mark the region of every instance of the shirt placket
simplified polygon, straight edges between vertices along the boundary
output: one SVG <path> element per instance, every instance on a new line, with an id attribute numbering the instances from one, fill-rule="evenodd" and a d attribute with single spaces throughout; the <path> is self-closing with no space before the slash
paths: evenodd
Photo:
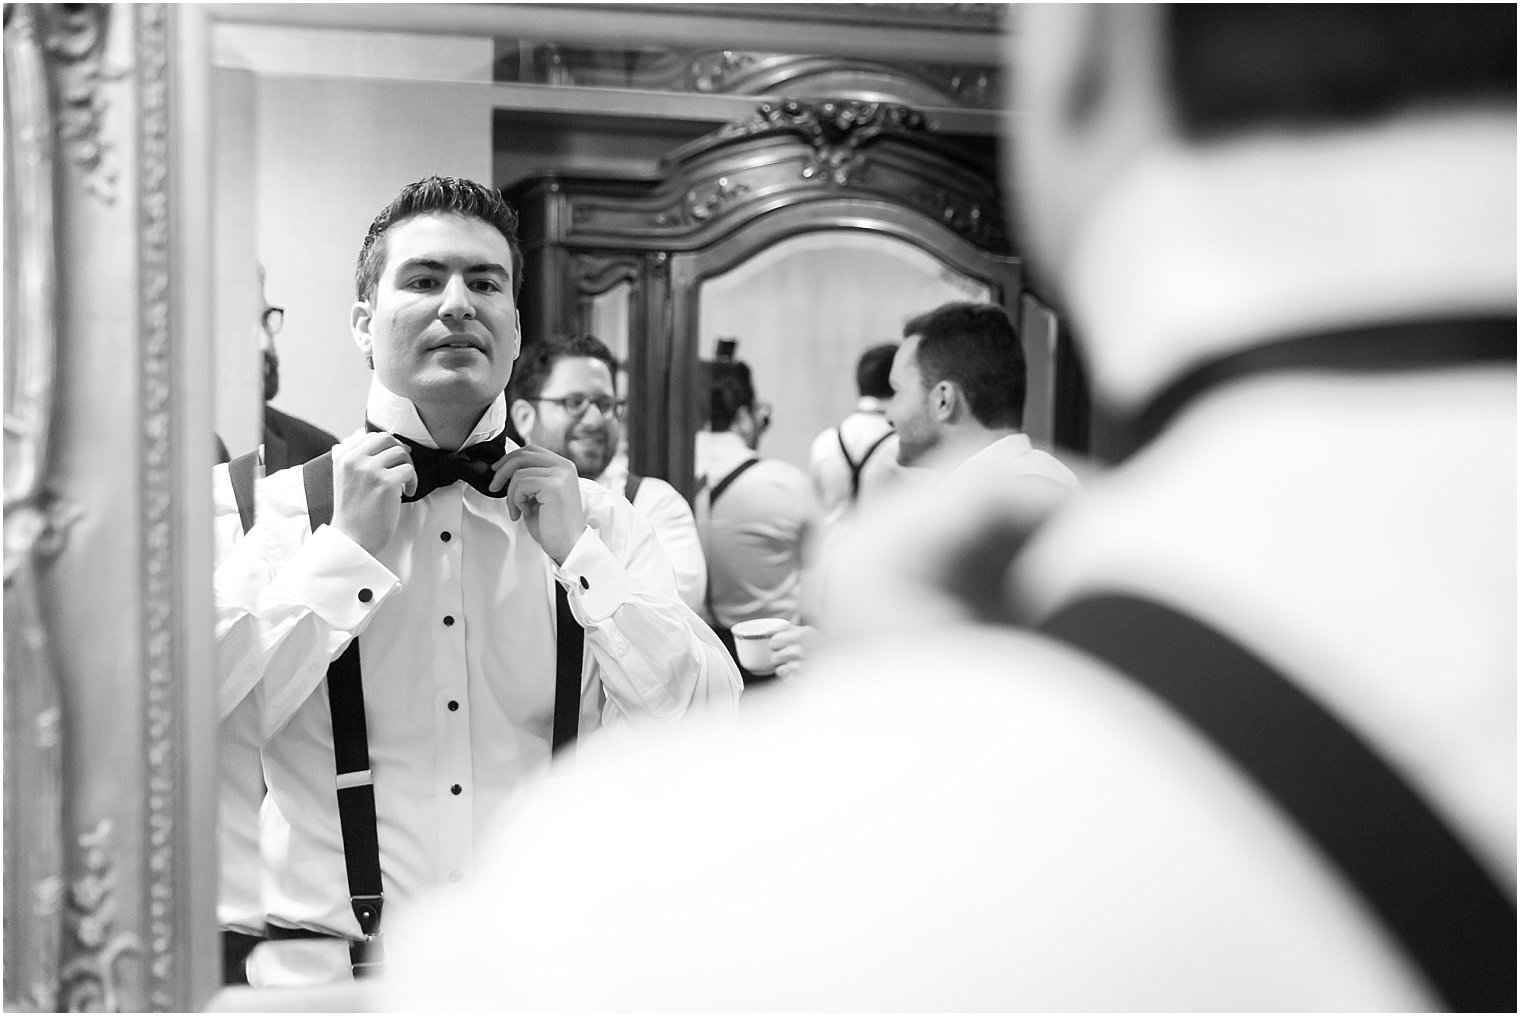
<path id="1" fill-rule="evenodd" d="M 438 881 L 460 882 L 473 868 L 473 760 L 463 575 L 463 559 L 468 550 L 464 521 L 464 485 L 457 483 L 432 495 L 429 500 L 437 499 L 437 511 L 432 514 L 433 532 L 427 536 L 438 548 L 441 556 L 432 625 L 436 626 L 435 649 L 433 660 L 434 706 L 438 728 L 438 766 L 436 770 L 439 822 Z"/>

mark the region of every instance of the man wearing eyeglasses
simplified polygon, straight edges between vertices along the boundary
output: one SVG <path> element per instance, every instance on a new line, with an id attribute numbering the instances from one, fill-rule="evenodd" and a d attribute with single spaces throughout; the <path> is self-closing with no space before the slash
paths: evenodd
<path id="1" fill-rule="evenodd" d="M 519 358 L 508 392 L 509 416 L 522 442 L 541 446 L 574 462 L 580 476 L 622 493 L 650 522 L 672 566 L 681 599 L 695 611 L 702 612 L 708 572 L 691 507 L 678 491 L 663 479 L 630 473 L 625 456 L 618 454 L 626 400 L 616 397 L 618 361 L 607 346 L 593 335 L 558 336 L 536 344 Z"/>
<path id="2" fill-rule="evenodd" d="M 279 410 L 270 404 L 279 391 L 279 357 L 273 342 L 283 327 L 284 308 L 266 305 L 259 327 L 263 366 L 264 427 L 263 459 L 266 474 L 310 461 L 326 452 L 338 443 L 338 438 L 329 432 L 306 421 Z M 260 268 L 261 292 L 264 274 Z"/>

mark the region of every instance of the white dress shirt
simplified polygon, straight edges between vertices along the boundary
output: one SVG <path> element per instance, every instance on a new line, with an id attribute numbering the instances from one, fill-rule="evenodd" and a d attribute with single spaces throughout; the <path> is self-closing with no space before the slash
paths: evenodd
<path id="1" fill-rule="evenodd" d="M 1001 438 L 970 456 L 952 471 L 951 477 L 961 473 L 991 474 L 1012 479 L 1022 477 L 1041 477 L 1072 493 L 1081 491 L 1081 485 L 1074 473 L 1050 453 L 1034 448 L 1027 434 L 1015 433 Z"/>
<path id="2" fill-rule="evenodd" d="M 858 400 L 855 412 L 816 436 L 810 448 L 808 472 L 820 511 L 825 542 L 833 543 L 848 525 L 859 505 L 869 503 L 888 494 L 905 481 L 908 471 L 897 463 L 898 440 L 885 416 L 886 401 L 864 395 Z M 860 468 L 858 497 L 852 499 L 851 468 L 840 448 L 841 434 L 851 457 Z"/>
<path id="3" fill-rule="evenodd" d="M 582 734 L 610 724 L 646 726 L 677 720 L 693 708 L 732 715 L 741 687 L 736 669 L 717 637 L 677 598 L 671 569 L 648 522 L 592 480 L 579 482 L 589 527 L 559 567 L 508 513 L 506 503 L 457 482 L 403 507 L 397 531 L 374 558 L 330 525 L 310 533 L 300 469 L 275 474 L 259 484 L 259 522 L 242 542 L 267 569 L 257 600 L 263 668 L 259 686 L 265 774 L 275 809 L 266 812 L 262 835 L 266 873 L 264 902 L 272 924 L 359 937 L 349 901 L 334 791 L 333 733 L 324 680 L 328 664 L 358 635 L 387 914 L 427 886 L 464 880 L 475 870 L 477 835 L 514 789 L 545 768 L 550 758 L 555 686 L 554 586 L 567 589 L 572 611 L 586 630 L 580 717 Z M 434 444 L 413 405 L 373 382 L 367 417 L 381 428 L 424 444 Z M 506 403 L 499 396 L 466 445 L 502 432 Z M 310 980 L 343 975 L 344 961 L 304 972 Z M 309 943 L 280 941 L 259 947 L 267 959 L 271 946 L 304 949 Z M 292 976 L 289 964 L 270 977 Z"/>
<path id="4" fill-rule="evenodd" d="M 707 581 L 707 567 L 692 509 L 684 497 L 669 483 L 657 477 L 645 475 L 632 501 L 633 507 L 650 522 L 674 570 L 677 589 L 683 602 L 700 614 L 703 610 Z M 629 471 L 627 457 L 618 454 L 596 482 L 618 493 L 624 493 Z"/>
<path id="5" fill-rule="evenodd" d="M 697 472 L 710 490 L 747 459 L 759 458 L 758 464 L 747 469 L 711 508 L 707 489 L 697 495 L 697 523 L 708 565 L 711 602 L 715 623 L 725 627 L 750 618 L 779 617 L 796 623 L 802 620 L 803 576 L 807 545 L 817 529 L 817 510 L 807 476 L 798 468 L 780 460 L 761 458 L 737 434 L 704 432 L 697 434 Z"/>
<path id="6" fill-rule="evenodd" d="M 259 649 L 257 624 L 247 605 L 224 598 L 223 590 L 238 588 L 233 573 L 239 563 L 231 557 L 243 534 L 227 464 L 218 464 L 213 471 L 215 513 L 213 525 L 218 597 L 217 623 L 215 632 L 218 675 L 218 806 L 219 884 L 217 914 L 219 928 L 255 935 L 262 934 L 265 921 L 260 885 L 259 810 L 264 797 L 256 696 L 249 693 L 247 677 L 257 675 Z"/>

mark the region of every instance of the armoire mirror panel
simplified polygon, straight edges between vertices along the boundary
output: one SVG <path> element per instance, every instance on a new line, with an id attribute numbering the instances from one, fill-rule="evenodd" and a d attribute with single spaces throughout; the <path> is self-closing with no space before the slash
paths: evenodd
<path id="1" fill-rule="evenodd" d="M 992 295 L 989 285 L 955 271 L 919 247 L 884 233 L 836 229 L 800 234 L 769 246 L 734 268 L 703 280 L 698 293 L 698 357 L 703 360 L 715 359 L 719 338 L 737 339 L 736 356 L 751 366 L 758 396 L 772 407 L 771 424 L 760 445 L 763 453 L 806 469 L 812 438 L 853 410 L 856 398 L 854 375 L 858 355 L 874 344 L 900 341 L 904 321 L 922 311 L 950 301 L 986 301 Z"/>

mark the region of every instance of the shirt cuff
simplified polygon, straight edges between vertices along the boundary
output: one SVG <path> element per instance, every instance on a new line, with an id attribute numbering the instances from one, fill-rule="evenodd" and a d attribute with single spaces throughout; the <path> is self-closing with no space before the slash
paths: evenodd
<path id="1" fill-rule="evenodd" d="M 306 606 L 333 629 L 358 634 L 389 594 L 400 587 L 400 580 L 352 540 L 331 526 L 323 526 L 316 531 L 270 585 L 277 598 Z"/>
<path id="2" fill-rule="evenodd" d="M 557 576 L 570 592 L 571 604 L 578 602 L 584 621 L 595 624 L 604 621 L 632 595 L 632 584 L 625 569 L 589 525 L 558 569 Z"/>

